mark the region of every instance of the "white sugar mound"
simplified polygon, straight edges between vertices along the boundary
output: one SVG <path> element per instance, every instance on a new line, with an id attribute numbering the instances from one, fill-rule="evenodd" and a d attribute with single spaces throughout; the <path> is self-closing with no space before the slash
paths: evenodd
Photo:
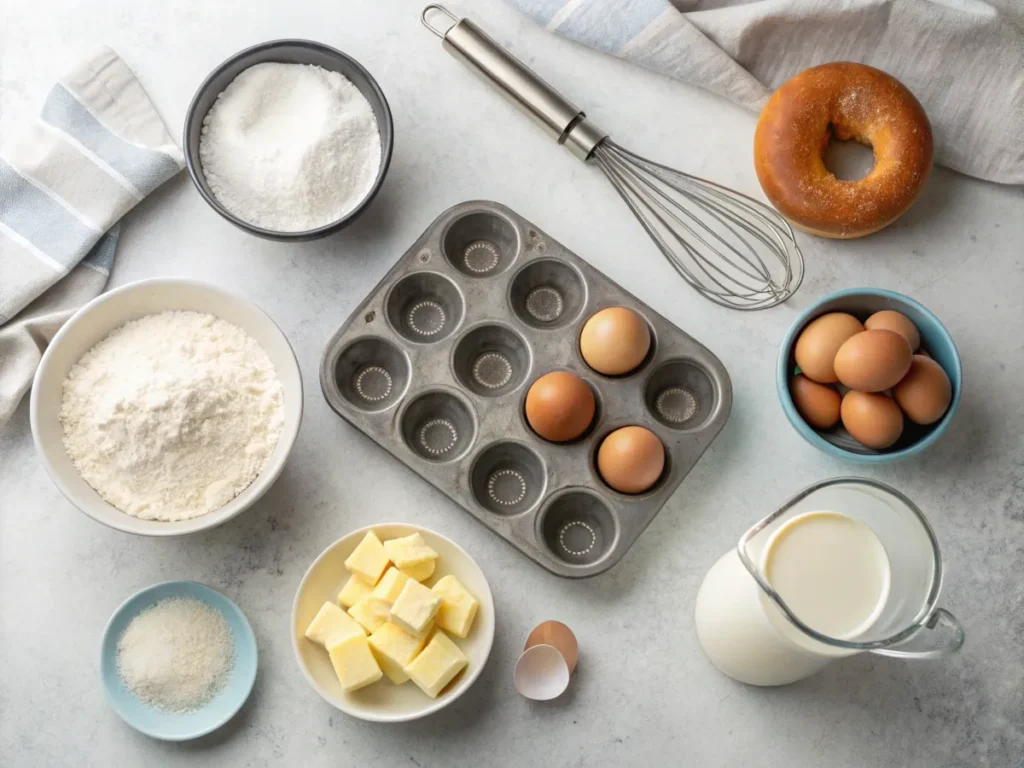
<path id="1" fill-rule="evenodd" d="M 242 71 L 218 98 L 204 119 L 199 149 L 201 168 L 216 199 L 229 211 L 252 225 L 279 232 L 301 232 L 330 224 L 352 211 L 371 192 L 382 163 L 382 145 L 379 126 L 371 105 L 354 84 L 339 73 L 308 64 L 261 63 Z"/>
<path id="2" fill-rule="evenodd" d="M 233 636 L 228 623 L 220 612 L 204 602 L 193 598 L 168 598 L 155 604 L 138 615 L 131 621 L 118 641 L 118 672 L 126 687 L 143 702 L 159 710 L 171 713 L 188 713 L 208 703 L 225 687 L 234 663 Z"/>

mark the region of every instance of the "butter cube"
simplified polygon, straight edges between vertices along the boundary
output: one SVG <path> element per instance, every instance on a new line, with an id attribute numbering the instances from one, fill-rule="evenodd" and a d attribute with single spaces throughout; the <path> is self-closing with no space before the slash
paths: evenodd
<path id="1" fill-rule="evenodd" d="M 306 637 L 328 649 L 351 636 L 360 636 L 365 637 L 365 632 L 352 618 L 336 605 L 326 601 L 304 633 Z"/>
<path id="2" fill-rule="evenodd" d="M 368 634 L 375 631 L 388 620 L 391 604 L 377 598 L 371 594 L 362 598 L 349 609 L 348 613 L 365 629 Z"/>
<path id="3" fill-rule="evenodd" d="M 389 619 L 407 632 L 421 638 L 426 636 L 441 605 L 441 599 L 432 593 L 430 589 L 413 580 L 408 579 L 399 595 L 391 607 Z"/>
<path id="4" fill-rule="evenodd" d="M 433 574 L 435 569 L 436 560 L 432 559 L 428 559 L 419 563 L 408 565 L 399 569 L 401 573 L 418 582 L 423 582 Z"/>
<path id="5" fill-rule="evenodd" d="M 366 582 L 362 577 L 352 574 L 338 595 L 338 601 L 340 605 L 346 608 L 350 608 L 363 597 L 370 594 L 374 586 Z"/>
<path id="6" fill-rule="evenodd" d="M 352 553 L 346 560 L 344 564 L 349 571 L 359 576 L 372 585 L 375 585 L 388 566 L 388 557 L 382 544 L 373 531 L 369 531 Z"/>
<path id="7" fill-rule="evenodd" d="M 360 636 L 353 636 L 330 648 L 329 653 L 330 659 L 343 689 L 347 692 L 356 690 L 379 680 L 382 676 L 382 672 L 371 651 L 366 636 L 361 634 Z"/>
<path id="8" fill-rule="evenodd" d="M 418 532 L 412 535 L 387 541 L 383 545 L 388 558 L 400 569 L 420 564 L 428 560 L 435 560 L 439 557 L 438 553 L 430 548 Z"/>
<path id="9" fill-rule="evenodd" d="M 371 594 L 376 597 L 389 603 L 394 603 L 409 577 L 394 567 L 390 567 L 378 583 L 373 589 Z"/>
<path id="10" fill-rule="evenodd" d="M 425 647 L 410 664 L 406 665 L 404 671 L 430 698 L 435 698 L 468 664 L 468 659 L 455 644 L 443 631 L 437 630 Z"/>
<path id="11" fill-rule="evenodd" d="M 386 622 L 368 638 L 371 649 L 379 665 L 384 673 L 394 684 L 399 685 L 408 681 L 409 677 L 403 672 L 404 667 L 412 661 L 424 646 L 426 640 L 412 636 L 391 622 Z"/>
<path id="12" fill-rule="evenodd" d="M 477 601 L 453 575 L 447 575 L 438 580 L 431 590 L 435 595 L 441 598 L 441 605 L 435 620 L 438 626 L 458 637 L 463 638 L 467 637 L 477 612 L 479 605 Z"/>

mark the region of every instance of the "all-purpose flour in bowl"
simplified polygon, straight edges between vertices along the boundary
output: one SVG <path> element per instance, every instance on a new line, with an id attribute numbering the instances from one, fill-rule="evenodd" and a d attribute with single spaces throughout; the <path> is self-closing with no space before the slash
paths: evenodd
<path id="1" fill-rule="evenodd" d="M 238 326 L 208 314 L 189 311 L 166 311 L 126 322 L 93 347 L 71 368 L 63 384 L 61 415 L 66 452 L 81 476 L 104 500 L 128 515 L 149 520 L 176 521 L 194 518 L 219 508 L 246 489 L 263 470 L 275 447 L 284 425 L 284 398 L 281 380 L 263 347 Z"/>
<path id="2" fill-rule="evenodd" d="M 332 224 L 356 208 L 372 190 L 382 163 L 382 146 L 379 126 L 372 107 L 356 86 L 343 75 L 314 65 L 268 62 L 247 68 L 221 93 L 204 119 L 199 146 L 200 165 L 214 196 L 229 212 L 252 225 L 278 232 L 303 232 Z"/>

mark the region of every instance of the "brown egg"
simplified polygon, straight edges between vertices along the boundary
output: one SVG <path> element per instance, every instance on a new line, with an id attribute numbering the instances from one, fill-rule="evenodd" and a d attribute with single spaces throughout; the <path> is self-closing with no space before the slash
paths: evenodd
<path id="1" fill-rule="evenodd" d="M 590 317 L 585 324 L 580 335 L 580 352 L 587 364 L 596 371 L 606 375 L 621 375 L 633 370 L 640 365 L 649 351 L 651 342 L 650 331 L 646 322 L 639 314 L 630 309 L 622 307 L 612 307 L 601 310 Z"/>
<path id="2" fill-rule="evenodd" d="M 916 352 L 920 345 L 920 335 L 918 330 L 911 320 L 902 314 L 891 310 L 883 310 L 871 315 L 864 323 L 865 328 L 871 330 L 890 330 L 897 333 L 905 338 L 910 346 L 912 352 Z"/>
<path id="3" fill-rule="evenodd" d="M 539 377 L 531 386 L 527 395 L 525 407 L 528 422 L 535 432 L 543 438 L 555 442 L 564 442 L 576 439 L 586 431 L 594 417 L 596 406 L 593 392 L 585 382 L 573 373 L 565 371 L 555 371 Z"/>
<path id="4" fill-rule="evenodd" d="M 790 392 L 795 406 L 800 415 L 808 424 L 817 429 L 828 429 L 834 426 L 840 419 L 841 396 L 832 386 L 817 383 L 799 373 L 790 380 Z"/>
<path id="5" fill-rule="evenodd" d="M 833 383 L 839 381 L 834 368 L 835 355 L 840 348 L 848 339 L 865 329 L 859 320 L 851 315 L 837 312 L 820 316 L 807 325 L 798 337 L 794 349 L 794 356 L 797 365 L 805 376 L 818 383 Z"/>
<path id="6" fill-rule="evenodd" d="M 850 390 L 842 400 L 841 413 L 843 425 L 854 439 L 867 447 L 879 450 L 889 447 L 898 440 L 903 430 L 903 415 L 898 405 L 886 395 Z"/>
<path id="7" fill-rule="evenodd" d="M 627 426 L 614 431 L 605 438 L 600 447 L 597 459 L 599 473 L 605 482 L 612 488 L 623 493 L 631 494 L 642 493 L 654 485 L 663 471 L 665 460 L 664 448 L 660 440 L 648 429 L 637 426 Z"/>
<path id="8" fill-rule="evenodd" d="M 893 396 L 908 418 L 915 423 L 923 425 L 932 424 L 943 416 L 949 407 L 952 397 L 952 388 L 949 378 L 940 365 L 930 358 L 920 355 L 913 355 L 910 372 L 893 388 Z"/>
<path id="9" fill-rule="evenodd" d="M 867 330 L 848 339 L 840 348 L 835 357 L 834 368 L 840 382 L 851 389 L 866 392 L 881 392 L 893 386 L 905 376 L 910 367 L 912 353 L 905 338 L 891 330 Z"/>

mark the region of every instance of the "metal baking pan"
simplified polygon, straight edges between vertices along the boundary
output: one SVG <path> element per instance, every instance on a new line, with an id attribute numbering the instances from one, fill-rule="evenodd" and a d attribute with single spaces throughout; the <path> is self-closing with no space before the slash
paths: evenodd
<path id="1" fill-rule="evenodd" d="M 438 217 L 330 339 L 320 365 L 321 388 L 332 409 L 530 558 L 557 575 L 576 578 L 596 575 L 612 567 L 639 537 L 723 427 L 732 406 L 731 382 L 723 364 L 706 348 L 512 210 L 491 201 L 473 201 L 457 205 Z M 572 370 L 592 387 L 598 409 L 588 433 L 569 444 L 555 444 L 538 437 L 525 421 L 524 402 L 530 383 L 549 370 Z M 651 351 L 638 369 L 624 376 L 608 377 L 589 369 L 578 351 L 580 328 L 594 312 L 609 306 L 627 306 L 644 317 L 652 333 Z M 666 447 L 666 465 L 661 477 L 649 491 L 635 496 L 618 493 L 604 484 L 596 468 L 596 452 L 603 438 L 617 427 L 634 424 L 653 430 Z"/>

